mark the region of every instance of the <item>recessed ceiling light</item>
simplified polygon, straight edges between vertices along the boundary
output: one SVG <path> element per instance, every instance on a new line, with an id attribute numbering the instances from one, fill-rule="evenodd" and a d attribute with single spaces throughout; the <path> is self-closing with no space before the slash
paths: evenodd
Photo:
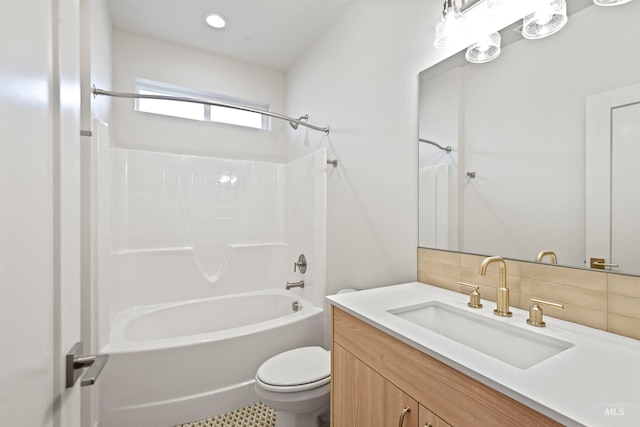
<path id="1" fill-rule="evenodd" d="M 220 29 L 225 27 L 226 23 L 225 19 L 221 16 L 217 14 L 209 14 L 205 19 L 208 25 L 214 28 Z"/>

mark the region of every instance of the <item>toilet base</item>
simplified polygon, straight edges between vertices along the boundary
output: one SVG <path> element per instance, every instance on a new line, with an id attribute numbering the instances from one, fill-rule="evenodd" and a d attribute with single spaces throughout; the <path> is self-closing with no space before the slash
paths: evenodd
<path id="1" fill-rule="evenodd" d="M 275 427 L 322 427 L 327 424 L 321 424 L 320 417 L 329 411 L 329 405 L 326 406 L 310 413 L 294 413 L 283 411 L 277 411 Z"/>
<path id="2" fill-rule="evenodd" d="M 326 422 L 320 422 L 319 416 L 329 412 L 330 402 L 330 352 L 320 347 L 303 347 L 279 354 L 270 359 L 261 365 L 255 377 L 255 390 L 261 401 L 276 411 L 276 418 L 275 427 L 316 427 L 325 426 Z M 323 420 L 328 419 L 324 415 Z"/>

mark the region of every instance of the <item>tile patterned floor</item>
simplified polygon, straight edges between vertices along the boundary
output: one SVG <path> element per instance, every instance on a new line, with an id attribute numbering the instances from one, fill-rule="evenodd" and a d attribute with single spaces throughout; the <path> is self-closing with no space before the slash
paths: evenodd
<path id="1" fill-rule="evenodd" d="M 177 427 L 275 427 L 276 411 L 261 403 L 258 403 L 226 414 L 215 417 L 196 421 L 178 425 Z"/>

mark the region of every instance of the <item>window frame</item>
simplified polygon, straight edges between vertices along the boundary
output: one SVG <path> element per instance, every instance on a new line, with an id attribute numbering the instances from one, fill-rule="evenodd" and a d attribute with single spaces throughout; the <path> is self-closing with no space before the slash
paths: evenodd
<path id="1" fill-rule="evenodd" d="M 270 105 L 256 101 L 233 97 L 170 84 L 140 78 L 136 78 L 135 83 L 135 93 L 138 94 L 142 91 L 148 91 L 160 95 L 193 98 L 205 101 L 236 105 L 267 112 L 270 112 Z M 258 114 L 260 118 L 261 127 L 246 125 L 237 122 L 220 120 L 216 120 L 212 115 L 212 106 L 207 104 L 200 104 L 203 108 L 203 113 L 202 118 L 194 118 L 140 109 L 140 98 L 136 98 L 134 107 L 135 111 L 152 114 L 158 114 L 173 117 L 243 127 L 249 129 L 253 129 L 271 131 L 271 117 L 263 114 L 228 108 L 231 110 L 251 114 Z"/>

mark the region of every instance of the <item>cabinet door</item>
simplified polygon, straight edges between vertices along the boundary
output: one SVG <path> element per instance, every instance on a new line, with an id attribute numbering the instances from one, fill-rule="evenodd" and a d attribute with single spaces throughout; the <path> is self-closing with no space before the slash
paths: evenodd
<path id="1" fill-rule="evenodd" d="M 418 427 L 451 427 L 451 425 L 447 423 L 425 407 L 419 404 L 419 420 Z"/>
<path id="2" fill-rule="evenodd" d="M 418 418 L 418 406 L 416 401 L 411 398 L 368 366 L 338 345 L 334 344 L 332 354 L 333 362 L 332 385 L 332 405 L 331 409 L 332 427 L 393 427 L 397 426 L 408 427 L 416 427 Z M 404 408 L 408 409 L 403 419 Z"/>

